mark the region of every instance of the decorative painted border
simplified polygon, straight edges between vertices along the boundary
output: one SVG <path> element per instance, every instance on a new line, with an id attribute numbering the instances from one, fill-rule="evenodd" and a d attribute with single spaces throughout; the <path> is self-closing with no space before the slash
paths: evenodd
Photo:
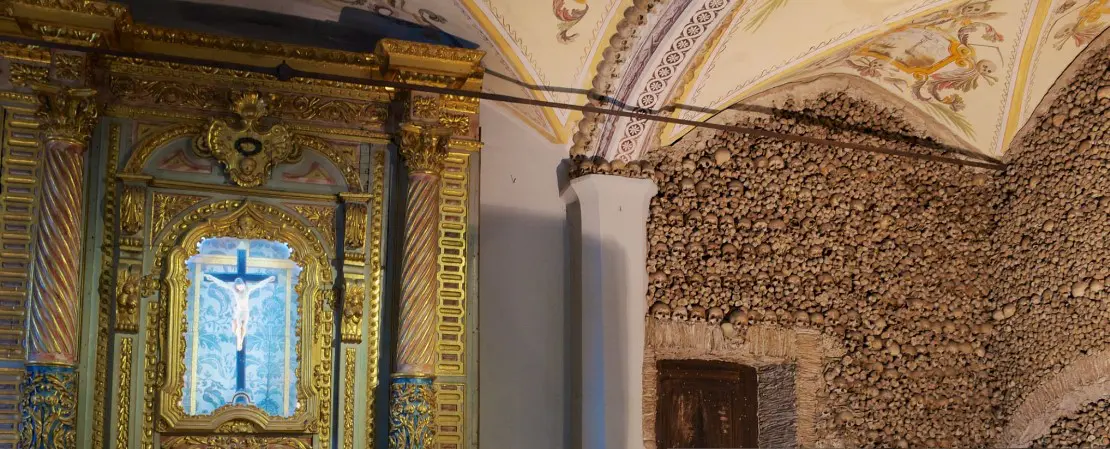
<path id="1" fill-rule="evenodd" d="M 441 213 L 439 246 L 441 252 L 439 257 L 438 290 L 436 360 L 437 387 L 444 391 L 457 391 L 457 401 L 451 397 L 438 397 L 440 413 L 436 414 L 437 441 L 445 449 L 451 447 L 462 448 L 465 443 L 464 427 L 465 419 L 466 364 L 467 268 L 467 239 L 469 192 L 470 152 L 450 152 L 445 159 L 440 188 L 440 209 Z"/>

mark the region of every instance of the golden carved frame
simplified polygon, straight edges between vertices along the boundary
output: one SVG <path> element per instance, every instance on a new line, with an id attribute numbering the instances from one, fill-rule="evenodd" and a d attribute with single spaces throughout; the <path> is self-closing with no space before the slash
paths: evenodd
<path id="1" fill-rule="evenodd" d="M 159 361 L 166 373 L 158 386 L 160 431 L 171 433 L 204 431 L 217 432 L 227 424 L 239 422 L 237 429 L 249 433 L 274 432 L 319 433 L 322 440 L 328 437 L 330 426 L 331 377 L 315 375 L 331 372 L 333 294 L 331 290 L 333 272 L 322 243 L 309 228 L 300 222 L 293 213 L 267 203 L 226 200 L 199 207 L 168 227 L 171 231 L 159 239 L 157 261 L 164 261 L 163 293 L 165 297 L 158 312 L 165 328 L 164 348 Z M 189 284 L 185 266 L 187 259 L 197 253 L 197 246 L 203 238 L 225 237 L 278 240 L 293 248 L 292 258 L 303 270 L 296 286 L 301 317 L 298 332 L 302 337 L 296 350 L 299 358 L 297 396 L 300 406 L 290 418 L 269 416 L 253 405 L 225 405 L 208 416 L 187 416 L 180 404 L 185 363 L 186 299 Z"/>

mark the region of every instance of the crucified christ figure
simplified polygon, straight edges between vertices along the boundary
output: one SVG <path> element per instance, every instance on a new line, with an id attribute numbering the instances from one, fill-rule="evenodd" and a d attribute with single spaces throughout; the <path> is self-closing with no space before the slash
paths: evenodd
<path id="1" fill-rule="evenodd" d="M 252 293 L 268 284 L 274 282 L 276 278 L 272 276 L 248 286 L 242 277 L 236 277 L 232 283 L 225 282 L 210 274 L 205 274 L 204 278 L 212 282 L 217 286 L 225 290 L 230 296 L 233 302 L 232 330 L 236 338 L 236 347 L 238 351 L 242 351 L 250 317 L 249 301 Z"/>

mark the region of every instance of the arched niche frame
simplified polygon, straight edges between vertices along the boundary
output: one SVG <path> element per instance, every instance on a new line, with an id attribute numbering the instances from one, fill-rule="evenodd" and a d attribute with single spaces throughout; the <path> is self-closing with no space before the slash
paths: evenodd
<path id="1" fill-rule="evenodd" d="M 187 148 L 189 158 L 206 159 L 215 165 L 219 165 L 215 159 L 197 155 L 194 149 L 195 143 L 204 133 L 204 127 L 196 124 L 179 124 L 160 129 L 139 142 L 129 156 L 120 173 L 127 176 L 159 176 L 159 170 L 153 164 L 164 152 Z M 362 193 L 363 187 L 359 176 L 357 156 L 344 154 L 341 149 L 327 140 L 317 136 L 306 134 L 293 134 L 293 143 L 303 154 L 296 162 L 275 166 L 275 172 L 301 162 L 306 159 L 311 160 L 319 159 L 324 170 L 337 175 L 342 180 L 333 187 L 338 192 Z M 224 182 L 224 179 L 211 178 L 208 183 Z M 196 180 L 196 173 L 184 177 Z"/>
<path id="2" fill-rule="evenodd" d="M 333 307 L 334 295 L 331 289 L 334 274 L 322 241 L 292 213 L 272 204 L 241 200 L 221 200 L 196 207 L 173 221 L 156 244 L 155 271 L 162 274 L 158 305 L 151 313 L 158 314 L 157 334 L 147 340 L 159 346 L 158 374 L 153 386 L 158 395 L 157 418 L 159 432 L 170 433 L 225 432 L 271 434 L 279 433 L 316 434 L 323 440 L 330 438 L 332 383 Z M 185 369 L 186 298 L 188 287 L 186 261 L 198 252 L 198 245 L 203 239 L 220 237 L 281 241 L 292 249 L 291 258 L 302 270 L 295 288 L 300 321 L 297 331 L 299 339 L 296 351 L 299 359 L 296 398 L 300 405 L 290 417 L 272 417 L 254 405 L 226 405 L 205 416 L 187 416 L 181 404 Z"/>

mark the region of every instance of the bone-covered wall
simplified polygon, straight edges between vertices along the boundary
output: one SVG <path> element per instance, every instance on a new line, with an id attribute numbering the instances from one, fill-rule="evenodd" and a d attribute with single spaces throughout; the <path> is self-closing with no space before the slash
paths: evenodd
<path id="1" fill-rule="evenodd" d="M 1049 408 L 1050 402 L 1077 392 L 1078 382 L 1067 383 L 1067 378 L 1105 377 L 1095 365 L 1088 369 L 1076 363 L 1110 348 L 1110 291 L 1105 290 L 1106 278 L 1110 273 L 1110 72 L 1110 45 L 1081 57 L 1039 110 L 1035 125 L 1025 132 L 1010 151 L 1000 193 L 999 225 L 993 237 L 994 249 L 991 302 L 1005 315 L 1010 315 L 991 345 L 996 361 L 992 380 L 995 389 L 1003 392 L 1002 410 L 1022 422 L 1036 420 L 1035 411 Z M 1081 393 L 1073 402 L 1083 404 L 1110 394 L 1110 384 Z M 1104 410 L 1101 414 L 1085 415 L 1084 422 L 1100 419 L 1104 430 L 1110 422 Z M 1038 387 L 1050 381 L 1060 385 L 1056 392 Z M 1104 353 L 1101 365 L 1110 366 Z M 1052 443 L 1070 441 L 1053 437 Z M 1110 41 L 1110 34 L 1100 40 Z"/>
<path id="2" fill-rule="evenodd" d="M 950 165 L 729 133 L 708 132 L 692 137 L 652 161 L 660 193 L 653 201 L 649 229 L 650 314 L 656 319 L 689 321 L 695 326 L 718 325 L 725 336 L 740 340 L 750 324 L 813 328 L 841 340 L 847 354 L 825 367 L 826 393 L 818 435 L 837 435 L 847 445 L 916 446 L 984 445 L 992 438 L 993 401 L 988 381 L 992 360 L 985 345 L 997 326 L 988 311 L 986 286 L 979 275 L 990 265 L 988 236 L 993 228 L 994 178 L 990 172 Z M 733 118 L 738 122 L 780 132 L 879 145 L 881 140 L 860 132 L 829 130 L 857 128 L 915 135 L 895 110 L 842 94 L 826 94 L 782 107 L 798 113 Z M 910 150 L 911 144 L 884 144 L 895 149 Z"/>
<path id="3" fill-rule="evenodd" d="M 1105 447 L 1110 446 L 1110 399 L 1102 399 L 1097 401 L 1086 404 L 1076 413 L 1059 419 L 1051 427 L 1048 433 L 1035 441 L 1033 447 L 1055 448 L 1060 447 Z"/>
<path id="4" fill-rule="evenodd" d="M 819 444 L 869 447 L 984 446 L 1013 441 L 1006 427 L 1024 412 L 1020 427 L 1040 419 L 1046 423 L 1021 443 L 1054 446 L 1102 440 L 1110 419 L 1103 401 L 1071 413 L 1055 408 L 1074 374 L 1095 374 L 1110 364 L 1099 352 L 1110 348 L 1110 291 L 1104 289 L 1110 268 L 1110 82 L 1109 47 L 1081 59 L 1038 112 L 1007 158 L 1009 166 L 1001 172 L 717 131 L 699 131 L 639 162 L 626 163 L 580 158 L 571 175 L 602 173 L 654 178 L 659 187 L 648 222 L 649 319 L 703 328 L 739 347 L 751 325 L 814 329 L 843 343 L 844 354 L 825 363 L 816 424 Z M 717 117 L 723 123 L 753 126 L 774 131 L 950 157 L 956 155 L 912 140 L 879 139 L 876 134 L 923 136 L 921 118 L 876 96 L 842 94 L 816 84 L 783 92 L 758 104 L 779 106 L 773 115 L 732 110 Z M 1104 382 L 1108 391 L 1079 388 L 1089 397 L 1072 408 L 1110 396 L 1110 382 Z M 1045 404 L 1029 407 L 1037 388 L 1048 392 Z"/>

